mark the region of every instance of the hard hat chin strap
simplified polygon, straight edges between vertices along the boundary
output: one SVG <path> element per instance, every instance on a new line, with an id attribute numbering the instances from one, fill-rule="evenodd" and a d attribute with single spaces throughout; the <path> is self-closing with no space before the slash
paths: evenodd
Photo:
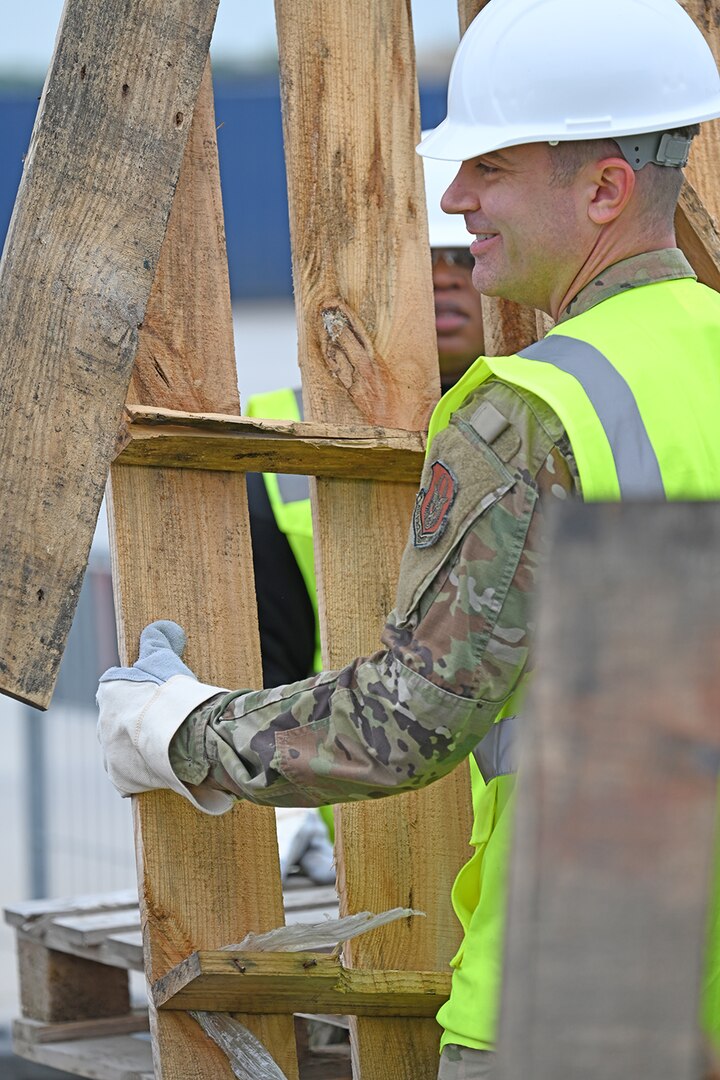
<path id="1" fill-rule="evenodd" d="M 613 136 L 625 158 L 636 172 L 649 163 L 672 167 L 683 167 L 687 164 L 692 138 L 676 132 L 651 132 L 639 135 Z"/>

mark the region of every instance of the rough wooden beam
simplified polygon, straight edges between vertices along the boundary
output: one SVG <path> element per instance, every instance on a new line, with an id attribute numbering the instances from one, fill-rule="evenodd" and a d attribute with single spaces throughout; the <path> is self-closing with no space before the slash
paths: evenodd
<path id="1" fill-rule="evenodd" d="M 0 563 L 0 691 L 43 708 L 48 705 L 78 597 L 145 309 L 171 205 L 215 17 L 217 0 L 147 0 L 139 5 L 110 0 L 67 0 L 53 60 L 43 93 L 0 266 L 0 492 L 4 518 Z"/>
<path id="2" fill-rule="evenodd" d="M 258 1013 L 303 1012 L 371 1016 L 433 1017 L 449 995 L 450 972 L 384 971 L 354 970 L 343 967 L 338 958 L 315 952 L 280 952 L 207 951 L 194 953 L 152 987 L 153 1001 L 160 1009 Z"/>
<path id="3" fill-rule="evenodd" d="M 544 577 L 533 686 L 527 709 L 511 878 L 506 981 L 499 1057 L 502 1080 L 531 1076 L 536 1080 L 581 1076 L 590 1080 L 625 1080 L 629 1076 L 668 1080 L 693 1080 L 700 1075 L 697 1019 L 720 748 L 719 711 L 720 505 L 712 503 L 566 506 L 559 521 L 551 563 Z"/>
<path id="4" fill-rule="evenodd" d="M 128 977 L 126 971 L 50 949 L 40 943 L 20 938 L 16 941 L 21 1006 L 23 1017 L 48 1023 L 114 1016 L 128 1012 L 130 1007 Z"/>
<path id="5" fill-rule="evenodd" d="M 26 1018 L 13 1020 L 12 1029 L 13 1041 L 34 1044 L 58 1043 L 84 1038 L 98 1038 L 149 1031 L 149 1022 L 147 1008 L 133 1010 L 121 1015 L 113 1015 L 106 1018 L 85 1020 L 75 1019 L 57 1023 L 44 1023 Z"/>
<path id="6" fill-rule="evenodd" d="M 420 128 L 409 3 L 397 0 L 368 5 L 366 0 L 276 0 L 300 360 L 306 418 L 337 424 L 370 423 L 413 431 L 425 426 L 439 387 L 430 260 L 420 160 L 414 152 Z M 449 898 L 453 877 L 468 855 L 471 815 L 467 770 L 462 769 L 426 791 L 382 801 L 384 805 L 352 804 L 339 809 L 336 852 L 342 913 L 410 905 L 427 912 L 427 920 L 402 920 L 352 941 L 345 949 L 346 963 L 354 968 L 445 969 L 460 936 Z M 377 648 L 384 618 L 394 605 L 398 565 L 407 537 L 415 486 L 319 480 L 312 483 L 324 665 L 334 668 Z M 436 1073 L 439 1030 L 433 1021 L 359 1018 L 352 1029 L 354 1063 L 363 1080 L 416 1080 Z"/>
<path id="7" fill-rule="evenodd" d="M 170 410 L 128 408 L 122 442 L 124 446 L 115 461 L 123 465 L 200 469 L 230 472 L 265 471 L 306 475 L 417 482 L 422 468 L 425 446 L 425 434 L 357 426 L 352 428 L 301 422 L 268 420 L 215 414 L 191 414 Z"/>
<path id="8" fill-rule="evenodd" d="M 686 171 L 687 177 L 708 212 L 716 221 L 720 220 L 720 183 L 717 179 L 720 175 L 720 121 L 715 120 L 702 124 L 700 136 L 694 140 L 689 162 Z M 683 7 L 693 19 L 704 35 L 714 55 L 716 63 L 720 64 L 720 21 L 717 0 L 681 0 Z"/>
<path id="9" fill-rule="evenodd" d="M 252 598 L 254 590 L 244 477 L 238 474 L 172 469 L 139 469 L 114 464 L 111 477 L 112 552 L 121 655 L 125 663 L 135 660 L 141 628 L 156 617 L 175 618 L 189 633 L 187 661 L 200 678 L 224 686 L 261 686 L 259 642 Z M 147 979 L 155 981 L 195 948 L 215 948 L 241 938 L 250 930 L 262 932 L 283 924 L 283 907 L 273 810 L 242 803 L 222 818 L 207 818 L 171 792 L 156 792 L 133 800 Z M 201 91 L 171 219 L 141 339 L 131 391 L 132 402 L 176 408 L 239 413 L 211 84 L 208 71 Z M 233 1077 L 227 1058 L 190 1017 L 179 1013 L 151 1014 L 156 1080 L 219 1080 Z M 270 1050 L 290 1080 L 298 1080 L 292 1017 L 249 1017 L 247 1023 Z"/>
<path id="10" fill-rule="evenodd" d="M 686 180 L 683 186 L 675 218 L 675 228 L 678 245 L 682 250 L 702 283 L 716 290 L 720 290 L 720 237 L 715 219 L 710 215 L 692 185 Z"/>

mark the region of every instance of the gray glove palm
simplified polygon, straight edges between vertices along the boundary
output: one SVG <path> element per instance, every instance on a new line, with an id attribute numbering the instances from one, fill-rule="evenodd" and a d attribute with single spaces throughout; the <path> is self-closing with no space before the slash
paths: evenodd
<path id="1" fill-rule="evenodd" d="M 142 631 L 140 639 L 139 658 L 131 667 L 111 667 L 100 677 L 100 683 L 114 681 L 152 682 L 160 685 L 176 675 L 182 675 L 197 678 L 181 659 L 186 643 L 186 632 L 176 623 L 170 620 L 159 620 L 150 624 Z"/>

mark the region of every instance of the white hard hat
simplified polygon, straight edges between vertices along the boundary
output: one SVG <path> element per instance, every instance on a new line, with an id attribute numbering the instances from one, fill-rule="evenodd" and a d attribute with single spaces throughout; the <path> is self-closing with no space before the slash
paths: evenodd
<path id="1" fill-rule="evenodd" d="M 584 0 L 491 0 L 470 25 L 457 50 L 449 80 L 447 118 L 418 145 L 420 155 L 459 161 L 517 144 L 611 138 L 650 132 L 666 132 L 720 116 L 720 78 L 713 56 L 700 31 L 677 0 L 604 0 L 598 8 Z M 681 160 L 667 160 L 666 164 L 683 164 Z"/>
<path id="2" fill-rule="evenodd" d="M 442 196 L 453 180 L 459 167 L 459 163 L 432 159 L 425 157 L 423 161 L 425 190 L 427 209 L 430 248 L 451 248 L 468 247 L 472 238 L 466 229 L 463 214 L 447 214 L 441 208 L 440 203 Z M 430 133 L 423 131 L 423 137 Z"/>

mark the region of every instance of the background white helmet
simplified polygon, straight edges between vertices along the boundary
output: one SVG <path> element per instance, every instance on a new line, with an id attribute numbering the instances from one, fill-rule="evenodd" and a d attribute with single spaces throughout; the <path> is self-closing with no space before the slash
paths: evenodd
<path id="1" fill-rule="evenodd" d="M 450 162 L 432 159 L 425 157 L 423 161 L 425 190 L 428 220 L 430 248 L 468 248 L 472 238 L 466 228 L 463 216 L 459 214 L 447 214 L 440 208 L 440 200 L 457 173 L 459 162 Z M 422 132 L 424 138 L 430 132 Z"/>
<path id="2" fill-rule="evenodd" d="M 585 0 L 491 0 L 470 25 L 457 50 L 449 80 L 447 118 L 417 147 L 420 155 L 458 161 L 517 144 L 598 139 L 652 132 L 665 132 L 720 116 L 720 75 L 704 37 L 677 0 L 604 0 L 598 7 Z"/>

